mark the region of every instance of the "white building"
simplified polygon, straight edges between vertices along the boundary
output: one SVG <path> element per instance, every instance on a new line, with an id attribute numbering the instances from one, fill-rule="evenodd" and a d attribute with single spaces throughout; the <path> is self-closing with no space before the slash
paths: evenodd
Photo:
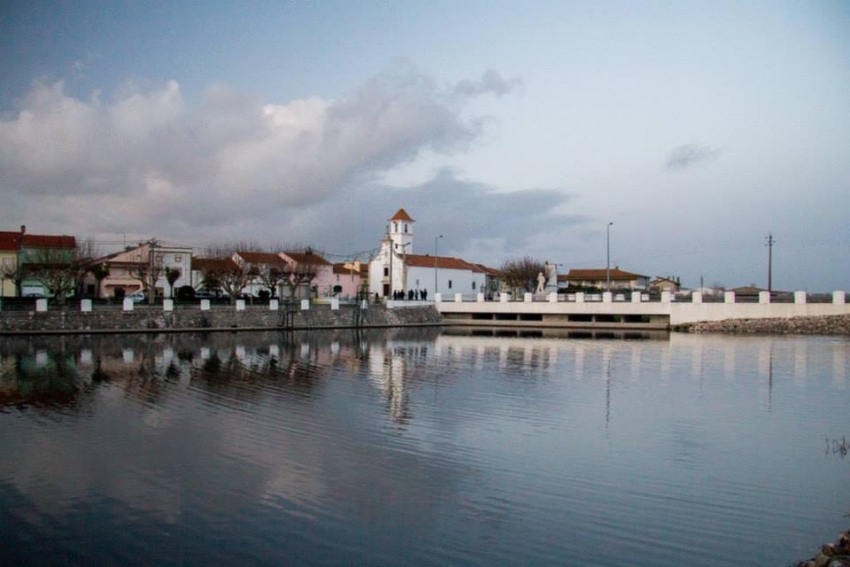
<path id="1" fill-rule="evenodd" d="M 486 272 L 482 267 L 458 258 L 452 257 L 414 254 L 413 220 L 404 209 L 399 209 L 390 220 L 389 230 L 382 241 L 380 250 L 375 258 L 369 263 L 369 289 L 371 294 L 391 298 L 394 292 L 402 291 L 406 294 L 412 290 L 426 293 L 429 300 L 433 300 L 436 292 L 447 296 L 456 294 L 473 295 L 485 292 Z"/>

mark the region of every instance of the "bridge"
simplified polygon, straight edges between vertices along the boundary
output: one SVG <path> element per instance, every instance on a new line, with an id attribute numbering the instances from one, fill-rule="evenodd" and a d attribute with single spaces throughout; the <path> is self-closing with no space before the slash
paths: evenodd
<path id="1" fill-rule="evenodd" d="M 504 294 L 496 301 L 485 300 L 484 294 L 443 296 L 438 293 L 434 303 L 446 324 L 476 326 L 631 329 L 660 330 L 691 323 L 732 319 L 783 318 L 803 316 L 825 316 L 850 314 L 844 291 L 836 291 L 829 294 L 809 294 L 799 291 L 792 294 L 773 294 L 761 291 L 757 297 L 736 297 L 734 292 L 727 292 L 720 298 L 709 298 L 696 291 L 686 300 L 679 299 L 666 291 L 655 297 L 645 293 L 615 294 L 608 292 L 600 294 L 535 294 L 527 293 L 518 301 Z M 398 302 L 396 306 L 403 306 L 404 302 Z"/>

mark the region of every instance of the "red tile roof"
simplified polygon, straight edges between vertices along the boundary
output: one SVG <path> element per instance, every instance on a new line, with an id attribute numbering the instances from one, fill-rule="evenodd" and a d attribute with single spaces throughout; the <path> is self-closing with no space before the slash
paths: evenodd
<path id="1" fill-rule="evenodd" d="M 227 271 L 233 269 L 237 265 L 230 258 L 194 258 L 192 262 L 193 270 L 204 272 L 209 271 Z"/>
<path id="2" fill-rule="evenodd" d="M 359 271 L 353 268 L 346 267 L 344 263 L 333 263 L 333 273 L 336 274 L 348 275 L 352 274 L 359 275 Z"/>
<path id="3" fill-rule="evenodd" d="M 21 233 L 19 232 L 0 231 L 0 251 L 19 251 L 21 246 Z"/>
<path id="4" fill-rule="evenodd" d="M 330 265 L 332 264 L 314 252 L 283 252 L 283 254 L 291 259 L 298 264 Z"/>
<path id="5" fill-rule="evenodd" d="M 458 258 L 450 257 L 437 257 L 436 266 L 440 269 L 447 269 L 466 270 L 481 273 L 485 271 L 478 266 Z M 417 267 L 435 268 L 435 257 L 428 255 L 419 255 L 409 254 L 405 256 L 405 261 L 408 266 Z"/>
<path id="6" fill-rule="evenodd" d="M 29 234 L 24 234 L 23 237 L 22 247 L 31 248 L 67 249 L 76 247 L 76 241 L 74 236 L 60 235 L 62 236 Z"/>
<path id="7" fill-rule="evenodd" d="M 570 281 L 606 281 L 606 269 L 602 269 L 571 269 L 565 277 L 559 276 L 559 279 Z M 613 268 L 609 270 L 610 279 L 613 281 L 630 281 L 639 278 L 646 278 L 647 276 L 637 274 L 624 271 L 617 268 Z"/>
<path id="8" fill-rule="evenodd" d="M 238 255 L 246 262 L 252 264 L 284 265 L 285 261 L 278 255 L 273 253 L 255 252 L 238 252 Z"/>
<path id="9" fill-rule="evenodd" d="M 397 221 L 395 220 L 402 221 L 415 222 L 403 208 L 400 208 L 393 217 L 388 220 L 393 221 Z"/>

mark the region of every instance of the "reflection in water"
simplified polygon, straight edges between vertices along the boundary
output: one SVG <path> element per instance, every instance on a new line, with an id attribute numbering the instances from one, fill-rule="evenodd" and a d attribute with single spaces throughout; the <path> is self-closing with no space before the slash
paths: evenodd
<path id="1" fill-rule="evenodd" d="M 787 564 L 836 531 L 850 502 L 843 494 L 847 460 L 825 458 L 820 443 L 826 438 L 826 456 L 845 455 L 847 342 L 833 339 L 670 335 L 592 339 L 551 334 L 502 336 L 431 329 L 314 332 L 11 338 L 0 343 L 0 450 L 13 457 L 0 461 L 0 503 L 13 521 L 0 524 L 0 543 L 10 564 L 68 557 L 70 563 L 193 564 L 383 564 L 428 565 L 562 564 L 635 565 L 736 565 L 743 554 L 761 564 Z"/>

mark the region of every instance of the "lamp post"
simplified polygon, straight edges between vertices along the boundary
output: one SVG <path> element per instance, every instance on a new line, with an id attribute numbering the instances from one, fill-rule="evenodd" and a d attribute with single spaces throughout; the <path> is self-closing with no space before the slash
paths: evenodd
<path id="1" fill-rule="evenodd" d="M 438 235 L 440 236 L 435 237 L 435 258 L 434 256 L 435 262 L 435 286 L 434 290 L 435 298 L 438 291 L 438 243 L 439 239 L 443 238 L 443 235 Z"/>
<path id="2" fill-rule="evenodd" d="M 606 226 L 606 291 L 610 291 L 610 228 L 613 224 L 613 222 L 609 222 Z"/>

